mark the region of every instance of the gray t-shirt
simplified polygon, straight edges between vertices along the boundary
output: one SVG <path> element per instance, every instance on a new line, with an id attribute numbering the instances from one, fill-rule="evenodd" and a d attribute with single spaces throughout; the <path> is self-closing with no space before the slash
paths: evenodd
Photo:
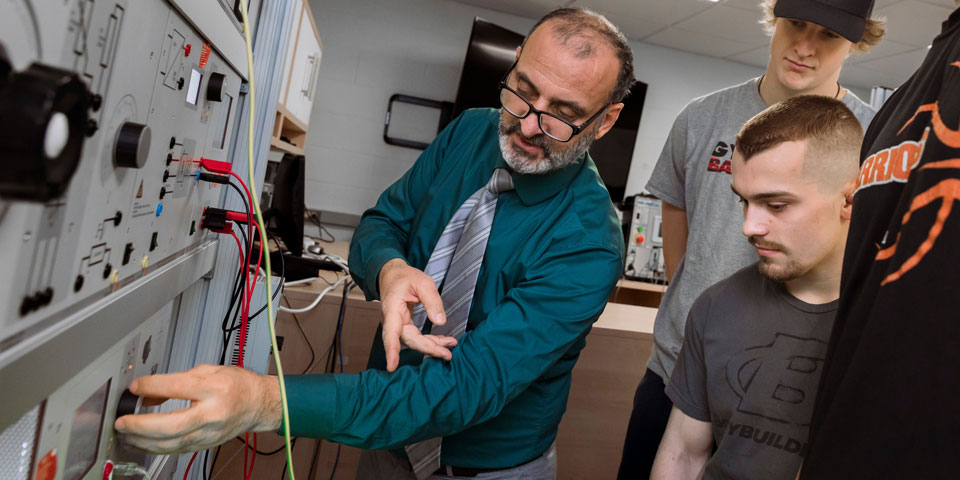
<path id="1" fill-rule="evenodd" d="M 646 189 L 662 200 L 686 211 L 688 226 L 688 237 L 685 255 L 678 267 L 662 300 L 654 326 L 654 344 L 648 368 L 668 382 L 682 344 L 685 321 L 692 303 L 706 288 L 758 259 L 755 250 L 740 233 L 743 220 L 742 210 L 730 188 L 730 168 L 736 134 L 744 123 L 767 107 L 757 91 L 758 78 L 691 101 L 676 119 Z M 841 100 L 855 115 L 865 129 L 876 112 L 848 90 Z"/>
<path id="2" fill-rule="evenodd" d="M 806 449 L 810 421 L 838 301 L 820 305 L 807 304 L 793 296 L 781 284 L 762 277 L 755 263 L 709 288 L 694 303 L 687 322 L 685 343 L 666 392 L 676 407 L 692 418 L 711 423 L 716 450 L 706 466 L 704 479 L 794 479 Z"/>

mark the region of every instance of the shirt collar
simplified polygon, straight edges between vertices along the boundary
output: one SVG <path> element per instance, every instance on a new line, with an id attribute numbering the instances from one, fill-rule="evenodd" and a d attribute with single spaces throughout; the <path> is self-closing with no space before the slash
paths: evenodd
<path id="1" fill-rule="evenodd" d="M 581 170 L 586 162 L 586 153 L 573 163 L 561 169 L 544 174 L 522 174 L 511 171 L 501 156 L 498 160 L 495 168 L 505 168 L 509 170 L 514 184 L 515 191 L 524 205 L 534 205 L 552 197 L 568 186 Z"/>

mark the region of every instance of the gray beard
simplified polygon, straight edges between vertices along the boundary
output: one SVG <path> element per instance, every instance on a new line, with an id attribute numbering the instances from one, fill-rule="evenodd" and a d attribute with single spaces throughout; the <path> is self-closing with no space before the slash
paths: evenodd
<path id="1" fill-rule="evenodd" d="M 509 135 L 515 132 L 519 132 L 519 122 L 509 125 L 505 124 L 502 113 L 498 128 L 500 149 L 503 157 L 508 166 L 515 172 L 523 174 L 544 174 L 564 168 L 574 163 L 588 150 L 594 139 L 592 135 L 596 132 L 597 124 L 588 131 L 581 132 L 578 139 L 574 140 L 573 146 L 569 150 L 560 153 L 553 151 L 547 137 L 542 133 L 526 140 L 542 149 L 544 158 L 537 162 L 525 151 L 512 145 L 509 139 Z"/>

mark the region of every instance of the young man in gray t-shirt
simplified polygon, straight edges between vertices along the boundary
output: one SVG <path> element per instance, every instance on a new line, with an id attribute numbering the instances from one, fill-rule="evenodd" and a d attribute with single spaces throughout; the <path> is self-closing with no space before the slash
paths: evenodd
<path id="1" fill-rule="evenodd" d="M 859 165 L 859 149 L 864 134 L 854 114 L 840 101 L 820 96 L 796 96 L 763 111 L 746 123 L 736 138 L 737 148 L 732 161 L 732 188 L 744 211 L 741 242 L 756 252 L 760 260 L 707 289 L 695 302 L 688 317 L 682 351 L 665 391 L 674 404 L 651 474 L 653 479 L 737 478 L 794 479 L 804 453 L 813 406 L 838 301 L 843 256 Z"/>
<path id="2" fill-rule="evenodd" d="M 757 254 L 740 238 L 739 227 L 743 217 L 729 189 L 732 158 L 736 134 L 744 122 L 770 105 L 800 94 L 815 94 L 840 99 L 855 115 L 865 129 L 875 112 L 837 82 L 841 67 L 850 52 L 866 52 L 883 37 L 882 23 L 869 19 L 873 0 L 840 0 L 827 3 L 811 0 L 768 0 L 763 4 L 766 25 L 772 34 L 770 59 L 765 75 L 693 100 L 677 117 L 646 189 L 663 201 L 664 252 L 670 285 L 661 303 L 654 329 L 654 344 L 646 372 L 636 392 L 633 412 L 629 424 L 618 478 L 631 480 L 648 476 L 672 404 L 664 392 L 664 384 L 672 372 L 683 341 L 685 322 L 692 303 L 707 287 L 757 260 Z M 860 31 L 850 30 L 851 15 L 860 24 Z"/>

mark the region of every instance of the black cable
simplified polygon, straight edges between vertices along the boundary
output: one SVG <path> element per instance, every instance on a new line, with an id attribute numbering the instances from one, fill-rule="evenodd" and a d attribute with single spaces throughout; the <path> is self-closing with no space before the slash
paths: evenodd
<path id="1" fill-rule="evenodd" d="M 335 237 L 324 227 L 321 222 L 319 217 L 316 212 L 311 212 L 310 217 L 311 221 L 318 227 L 318 232 L 320 236 L 320 241 L 331 243 L 336 241 Z M 324 231 L 329 236 L 329 240 L 324 238 L 323 237 Z"/>
<path id="2" fill-rule="evenodd" d="M 281 292 L 285 281 L 285 263 L 282 254 L 280 256 L 281 271 L 280 269 L 280 281 L 277 286 L 274 292 L 271 296 L 272 299 L 276 300 Z M 252 321 L 254 319 L 266 310 L 266 303 L 262 307 L 249 317 Z M 279 242 L 275 237 L 271 237 L 268 233 L 268 239 L 272 238 L 277 245 L 279 252 L 280 246 Z"/>
<path id="3" fill-rule="evenodd" d="M 310 351 L 311 358 L 304 370 L 300 374 L 305 374 L 311 370 L 316 359 L 315 351 L 296 314 L 291 313 L 296 325 L 308 347 Z M 282 296 L 280 302 L 286 301 L 288 308 L 292 308 L 291 303 Z"/>
<path id="4" fill-rule="evenodd" d="M 212 476 L 215 469 L 216 462 L 217 462 L 222 445 L 219 446 L 218 445 L 212 461 L 210 469 L 211 475 Z"/>
<path id="5" fill-rule="evenodd" d="M 238 328 L 239 324 L 239 318 L 242 307 L 242 299 L 239 303 L 238 300 L 244 298 L 247 290 L 247 282 L 243 281 L 243 272 L 248 268 L 250 261 L 249 240 L 242 227 L 238 224 L 238 230 L 242 238 L 241 245 L 241 254 L 242 260 L 231 298 L 230 305 L 221 324 L 221 328 L 224 332 L 219 364 L 224 365 L 226 360 L 226 353 L 229 348 L 229 344 L 232 332 Z M 241 200 L 245 213 L 249 220 L 249 203 L 243 192 L 235 183 L 231 182 L 227 184 L 237 193 Z M 254 232 L 250 231 L 251 237 Z"/>
<path id="6" fill-rule="evenodd" d="M 243 293 L 244 289 L 243 274 L 245 265 L 241 265 L 235 283 L 228 310 L 225 315 L 221 324 L 221 328 L 223 334 L 219 364 L 224 366 L 230 338 L 230 332 L 228 325 L 236 324 L 240 309 L 238 300 Z M 242 229 L 238 229 L 244 241 L 246 237 Z M 245 259 L 247 255 L 242 253 L 241 256 Z M 246 245 L 242 239 L 241 245 Z M 233 307 L 237 307 L 235 311 Z"/>
<path id="7" fill-rule="evenodd" d="M 341 303 L 338 315 L 337 328 L 335 338 L 336 343 L 337 341 L 340 369 L 340 373 L 343 374 L 342 345 L 342 327 L 345 314 L 346 306 L 349 292 L 353 285 L 351 281 L 347 280 L 344 285 Z M 333 480 L 336 471 L 338 466 L 341 450 L 341 444 L 337 442 L 337 451 L 334 464 L 330 476 L 330 480 Z"/>
<path id="8" fill-rule="evenodd" d="M 268 452 L 264 452 L 254 448 L 247 443 L 246 448 L 252 452 L 254 452 L 259 455 L 266 456 L 272 456 L 284 451 L 286 447 L 285 444 L 281 446 L 274 450 Z M 291 450 L 295 444 L 298 437 L 293 437 L 291 440 Z M 245 438 L 237 436 L 236 440 L 243 442 Z"/>

